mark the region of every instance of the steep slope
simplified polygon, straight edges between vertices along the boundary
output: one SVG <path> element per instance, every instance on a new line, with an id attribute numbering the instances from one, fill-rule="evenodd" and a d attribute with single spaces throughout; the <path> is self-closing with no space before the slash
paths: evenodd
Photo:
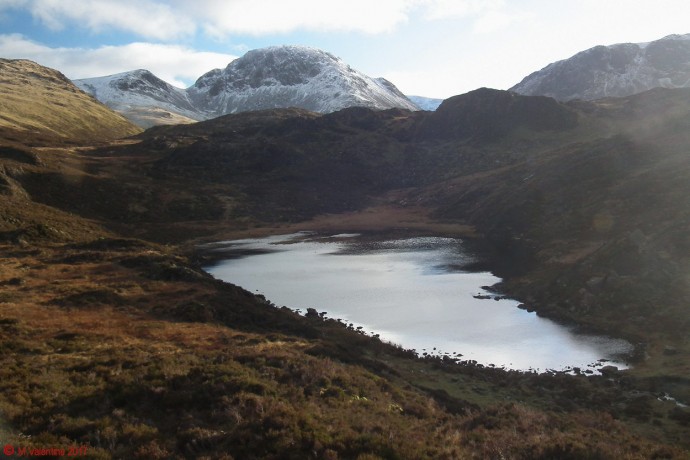
<path id="1" fill-rule="evenodd" d="M 76 142 L 109 140 L 136 134 L 141 130 L 73 85 L 66 77 L 59 72 L 27 60 L 14 60 L 0 59 L 0 138 L 10 141 L 25 142 L 36 144 L 60 141 Z"/>
<path id="2" fill-rule="evenodd" d="M 541 95 L 553 97 L 559 100 L 568 100 L 577 99 L 592 100 L 607 97 L 620 97 L 635 94 L 657 87 L 673 88 L 690 87 L 690 34 L 684 35 L 671 35 L 649 43 L 634 44 L 630 43 L 595 47 L 579 53 L 568 59 L 553 63 L 541 70 L 533 73 L 510 89 L 523 95 Z"/>
<path id="3" fill-rule="evenodd" d="M 416 110 L 416 106 L 405 97 L 389 82 L 371 78 L 352 68 L 331 54 L 317 49 L 298 46 L 278 46 L 250 51 L 240 58 L 232 62 L 223 70 L 215 69 L 200 77 L 188 91 L 191 99 L 197 107 L 217 115 L 247 111 L 285 107 L 295 107 L 322 113 L 333 112 L 347 107 L 358 106 L 377 109 L 400 108 Z"/>
<path id="4" fill-rule="evenodd" d="M 114 110 L 119 112 L 138 125 L 145 127 L 160 124 L 173 124 L 188 123 L 208 118 L 208 115 L 196 109 L 191 103 L 185 90 L 177 88 L 165 82 L 146 70 L 140 69 L 132 71 L 102 77 L 74 80 L 74 84 Z"/>
<path id="5" fill-rule="evenodd" d="M 0 192 L 11 204 L 0 201 L 0 350 L 0 434 L 8 446 L 51 447 L 84 446 L 91 457 L 110 458 L 518 458 L 687 458 L 689 411 L 665 398 L 668 392 L 685 404 L 690 400 L 687 360 L 688 215 L 690 91 L 658 90 L 626 99 L 570 104 L 482 89 L 451 101 L 438 113 L 352 108 L 325 115 L 290 108 L 230 115 L 192 125 L 157 127 L 142 134 L 140 144 L 121 143 L 90 149 L 0 149 Z M 511 288 L 522 297 L 545 291 L 531 306 L 549 312 L 550 303 L 579 324 L 601 324 L 650 338 L 671 323 L 680 337 L 666 355 L 656 339 L 647 368 L 680 370 L 671 378 L 645 378 L 644 368 L 600 376 L 517 373 L 444 359 L 418 358 L 317 314 L 299 315 L 234 286 L 211 279 L 177 247 L 124 238 L 97 227 L 95 221 L 121 236 L 139 235 L 168 242 L 235 229 L 287 232 L 289 227 L 255 228 L 325 212 L 364 207 L 371 202 L 370 194 L 397 207 L 423 204 L 442 217 L 473 223 L 504 258 L 522 251 L 540 264 L 521 266 L 523 277 L 510 276 Z M 444 123 L 452 132 L 440 138 L 422 136 L 430 120 Z M 31 234 L 17 232 L 18 220 L 30 225 Z M 491 119 L 502 112 L 498 131 L 491 128 Z"/>
<path id="6" fill-rule="evenodd" d="M 436 216 L 474 225 L 496 251 L 501 273 L 510 279 L 511 291 L 535 308 L 550 315 L 635 338 L 651 334 L 665 334 L 676 337 L 688 330 L 686 299 L 690 299 L 690 284 L 681 274 L 689 270 L 687 227 L 690 220 L 690 202 L 683 197 L 689 192 L 690 166 L 687 158 L 689 90 L 655 90 L 627 98 L 563 104 L 546 97 L 526 97 L 503 91 L 483 89 L 446 100 L 436 112 L 374 111 L 357 107 L 325 115 L 296 110 L 277 110 L 231 115 L 184 127 L 158 129 L 145 133 L 136 151 L 150 151 L 157 159 L 148 174 L 162 180 L 184 180 L 233 189 L 224 215 L 243 221 L 296 221 L 320 214 L 363 209 L 375 198 L 396 190 L 396 203 L 414 203 L 436 211 Z M 631 312 L 641 319 L 619 323 Z M 596 281 L 609 277 L 608 284 Z"/>
<path id="7" fill-rule="evenodd" d="M 577 125 L 577 115 L 574 110 L 550 98 L 542 97 L 526 97 L 510 92 L 485 88 L 481 88 L 471 92 L 446 99 L 435 111 L 425 118 L 421 126 L 420 134 L 423 139 L 471 139 L 477 142 L 494 142 L 521 128 L 531 131 L 558 131 L 573 128 Z"/>
<path id="8" fill-rule="evenodd" d="M 463 174 L 427 189 L 421 200 L 436 208 L 438 217 L 468 219 L 484 233 L 501 255 L 502 273 L 510 278 L 507 285 L 525 301 L 542 313 L 645 340 L 656 334 L 675 340 L 686 335 L 690 328 L 687 305 L 690 300 L 690 286 L 686 274 L 690 269 L 689 251 L 690 203 L 685 197 L 690 191 L 690 158 L 686 152 L 690 141 L 690 89 L 659 89 L 624 98 L 569 105 L 583 118 L 576 138 L 563 137 L 561 144 L 543 149 L 520 146 L 525 155 L 479 175 Z"/>

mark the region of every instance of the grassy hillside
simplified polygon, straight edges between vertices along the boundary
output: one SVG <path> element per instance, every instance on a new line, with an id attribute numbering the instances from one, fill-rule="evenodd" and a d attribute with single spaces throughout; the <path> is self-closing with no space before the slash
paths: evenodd
<path id="1" fill-rule="evenodd" d="M 603 101 L 581 108 L 588 122 L 607 127 L 603 134 L 593 139 L 566 143 L 545 152 L 530 154 L 508 166 L 479 175 L 460 175 L 423 193 L 429 205 L 435 207 L 437 217 L 458 218 L 474 223 L 499 249 L 513 256 L 505 268 L 510 288 L 543 313 L 629 336 L 638 341 L 646 341 L 650 334 L 660 334 L 682 346 L 690 328 L 687 306 L 690 299 L 690 283 L 685 275 L 690 267 L 689 249 L 690 202 L 687 198 L 690 168 L 689 144 L 690 92 L 660 90 L 620 100 Z"/>
<path id="2" fill-rule="evenodd" d="M 432 210 L 438 219 L 449 219 L 474 226 L 485 238 L 496 255 L 495 268 L 508 277 L 510 292 L 544 314 L 619 334 L 643 343 L 654 330 L 655 338 L 680 343 L 690 329 L 685 312 L 690 286 L 686 277 L 690 201 L 685 198 L 690 171 L 688 126 L 690 94 L 685 90 L 659 90 L 625 99 L 564 105 L 547 98 L 532 98 L 491 90 L 479 91 L 449 99 L 433 114 L 350 109 L 324 116 L 298 110 L 276 110 L 228 116 L 187 126 L 159 127 L 142 134 L 141 142 L 104 149 L 88 159 L 88 174 L 25 173 L 17 179 L 37 202 L 99 220 L 115 229 L 170 241 L 211 234 L 222 227 L 235 228 L 274 223 L 298 222 L 322 214 L 357 210 L 381 202 L 403 207 L 413 205 Z M 445 136 L 433 134 L 441 128 Z"/>
<path id="3" fill-rule="evenodd" d="M 448 100 L 436 114 L 351 109 L 323 116 L 299 110 L 276 110 L 223 117 L 192 125 L 154 128 L 133 139 L 96 146 L 29 146 L 35 139 L 28 135 L 0 146 L 0 415 L 0 445 L 42 447 L 85 446 L 88 458 L 350 458 L 354 459 L 439 458 L 687 458 L 690 412 L 664 396 L 690 401 L 687 307 L 688 201 L 688 91 L 654 92 L 626 99 L 562 105 L 545 98 L 520 98 L 487 89 Z M 217 282 L 200 270 L 194 242 L 234 235 L 289 231 L 316 223 L 339 231 L 366 228 L 471 234 L 506 280 L 503 288 L 543 313 L 577 325 L 614 332 L 647 344 L 638 348 L 640 362 L 630 372 L 609 369 L 601 376 L 519 373 L 440 358 L 421 358 L 312 311 L 305 318 L 230 284 Z"/>
<path id="4" fill-rule="evenodd" d="M 683 458 L 683 450 L 658 443 L 659 435 L 680 439 L 681 433 L 672 418 L 672 405 L 603 378 L 533 376 L 445 364 L 441 361 L 412 359 L 407 353 L 358 334 L 337 323 L 280 310 L 241 289 L 215 281 L 164 248 L 140 241 L 110 238 L 87 243 L 51 244 L 30 248 L 3 245 L 2 300 L 0 307 L 0 415 L 0 437 L 5 445 L 43 447 L 87 446 L 88 458 L 451 458 L 503 456 L 507 458 Z M 647 416 L 659 421 L 659 427 L 637 434 Z"/>
<path id="5" fill-rule="evenodd" d="M 6 141 L 14 141 L 36 145 L 59 141 L 82 142 L 86 141 L 95 142 L 130 136 L 142 130 L 77 88 L 61 73 L 27 60 L 14 60 L 0 59 L 0 137 Z"/>

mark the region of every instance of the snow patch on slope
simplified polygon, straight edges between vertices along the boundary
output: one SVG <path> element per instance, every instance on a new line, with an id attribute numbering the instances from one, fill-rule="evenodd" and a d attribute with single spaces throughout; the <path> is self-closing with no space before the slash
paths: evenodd
<path id="1" fill-rule="evenodd" d="M 530 75 L 510 90 L 525 95 L 541 95 L 553 97 L 560 100 L 584 99 L 590 100 L 608 97 L 622 97 L 642 92 L 657 87 L 675 88 L 690 87 L 690 34 L 684 35 L 670 35 L 654 42 L 636 44 L 630 43 L 596 47 L 580 52 L 568 59 L 553 63 L 541 70 Z"/>
<path id="2" fill-rule="evenodd" d="M 193 106 L 187 94 L 186 90 L 175 87 L 160 79 L 147 70 L 141 69 L 102 77 L 74 80 L 74 84 L 81 89 L 116 111 L 124 112 L 146 108 L 158 108 L 196 120 L 201 120 L 207 118 L 207 114 L 201 112 Z"/>
<path id="3" fill-rule="evenodd" d="M 382 79 L 374 79 L 354 69 L 332 54 L 313 48 L 298 46 L 277 46 L 251 51 L 232 62 L 223 70 L 216 69 L 202 76 L 188 91 L 191 99 L 197 106 L 214 113 L 221 114 L 284 107 L 297 107 L 316 112 L 327 113 L 354 106 L 361 106 L 375 109 L 402 108 L 412 110 L 419 109 L 390 83 Z"/>
<path id="4" fill-rule="evenodd" d="M 432 98 L 411 95 L 406 97 L 410 100 L 422 110 L 429 111 L 435 111 L 440 105 L 444 99 Z"/>
<path id="5" fill-rule="evenodd" d="M 175 122 L 181 117 L 196 120 L 203 120 L 231 113 L 266 109 L 295 107 L 322 113 L 328 113 L 355 106 L 377 109 L 401 108 L 411 110 L 420 109 L 390 82 L 382 78 L 374 79 L 352 68 L 334 55 L 317 49 L 299 46 L 276 46 L 252 51 L 233 61 L 224 69 L 214 69 L 199 78 L 194 85 L 187 89 L 173 87 L 146 70 L 138 70 L 103 77 L 75 80 L 76 85 L 110 107 L 143 126 L 141 114 L 151 112 L 172 115 L 160 118 L 160 124 Z M 154 118 L 147 115 L 147 127 Z"/>

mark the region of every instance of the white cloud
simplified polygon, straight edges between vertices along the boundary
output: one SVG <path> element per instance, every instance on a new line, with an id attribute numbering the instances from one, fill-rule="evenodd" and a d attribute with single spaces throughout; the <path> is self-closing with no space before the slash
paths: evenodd
<path id="1" fill-rule="evenodd" d="M 4 9 L 11 8 L 15 8 L 24 6 L 27 2 L 29 0 L 0 0 L 0 11 Z"/>
<path id="2" fill-rule="evenodd" d="M 473 30 L 475 33 L 486 34 L 501 30 L 522 22 L 533 22 L 535 18 L 533 14 L 516 12 L 517 13 L 510 12 L 506 10 L 495 10 L 493 11 L 489 11 L 485 14 L 477 18 L 474 23 Z"/>
<path id="3" fill-rule="evenodd" d="M 468 19 L 472 21 L 472 31 L 479 34 L 492 33 L 508 27 L 516 23 L 531 19 L 534 15 L 518 10 L 511 9 L 505 0 L 427 0 L 422 4 L 425 9 L 424 18 L 428 20 L 459 19 Z"/>
<path id="4" fill-rule="evenodd" d="M 390 32 L 399 24 L 407 21 L 409 11 L 416 5 L 427 0 L 351 0 L 347 2 L 315 0 L 197 0 L 193 2 L 184 0 L 0 0 L 0 9 L 24 8 L 49 29 L 57 31 L 70 27 L 76 27 L 99 33 L 108 30 L 126 31 L 145 38 L 168 41 L 192 35 L 199 30 L 215 38 L 223 38 L 232 34 L 247 34 L 256 36 L 301 30 L 316 31 L 353 31 L 371 34 Z"/>
<path id="5" fill-rule="evenodd" d="M 297 0 L 180 0 L 0 0 L 0 10 L 24 8 L 49 29 L 59 31 L 71 27 L 87 30 L 95 34 L 107 31 L 123 31 L 148 39 L 167 41 L 194 36 L 198 31 L 220 40 L 235 35 L 263 36 L 273 34 L 285 34 L 296 31 L 339 32 L 355 32 L 369 34 L 389 33 L 415 16 L 428 20 L 455 18 L 479 19 L 495 25 L 507 18 L 505 0 L 352 0 L 345 1 Z"/>
<path id="6" fill-rule="evenodd" d="M 390 32 L 399 24 L 407 21 L 409 11 L 420 0 L 352 0 L 346 1 L 300 0 L 287 1 L 281 0 L 198 0 L 192 3 L 187 0 L 175 0 L 180 9 L 195 17 L 202 25 L 203 30 L 212 36 L 221 37 L 233 34 L 247 34 L 255 36 L 278 33 L 287 33 L 298 30 L 319 31 L 353 31 L 371 34 Z"/>
<path id="7" fill-rule="evenodd" d="M 505 0 L 352 0 L 346 1 L 300 0 L 285 1 L 281 0 L 198 0 L 191 4 L 188 0 L 175 0 L 177 5 L 200 23 L 200 27 L 209 35 L 219 38 L 234 34 L 245 34 L 257 36 L 278 33 L 284 34 L 298 30 L 321 31 L 350 31 L 371 34 L 389 33 L 400 25 L 409 21 L 412 16 L 418 16 L 426 20 L 465 18 L 484 20 L 484 24 L 498 24 L 499 17 L 504 22 L 510 22 Z M 482 29 L 488 29 L 483 24 Z"/>
<path id="8" fill-rule="evenodd" d="M 424 8 L 424 15 L 425 19 L 432 20 L 454 18 L 474 16 L 481 15 L 487 12 L 499 10 L 505 7 L 505 2 L 502 0 L 427 0 L 420 3 Z"/>
<path id="9" fill-rule="evenodd" d="M 145 43 L 133 43 L 121 46 L 104 46 L 96 48 L 52 48 L 29 40 L 20 35 L 0 35 L 0 55 L 6 58 L 18 58 L 29 59 L 62 72 L 69 78 L 74 79 L 102 76 L 142 68 L 149 70 L 162 79 L 178 87 L 187 87 L 204 73 L 214 68 L 223 68 L 238 56 L 226 54 L 197 51 L 183 46 Z"/>
<path id="10" fill-rule="evenodd" d="M 32 0 L 27 6 L 32 15 L 39 20 L 47 27 L 53 30 L 62 30 L 68 27 L 76 27 L 85 28 L 96 33 L 111 29 L 125 31 L 144 37 L 162 40 L 167 40 L 192 35 L 196 28 L 195 23 L 188 17 L 171 8 L 168 3 L 149 0 L 94 0 L 90 1 L 76 0 Z"/>
<path id="11" fill-rule="evenodd" d="M 383 77 L 394 83 L 399 90 L 407 95 L 412 95 L 436 98 L 444 98 L 465 92 L 461 90 L 463 82 L 459 81 L 458 74 L 447 72 L 439 72 L 434 69 L 429 70 L 402 70 L 388 71 L 383 73 Z"/>

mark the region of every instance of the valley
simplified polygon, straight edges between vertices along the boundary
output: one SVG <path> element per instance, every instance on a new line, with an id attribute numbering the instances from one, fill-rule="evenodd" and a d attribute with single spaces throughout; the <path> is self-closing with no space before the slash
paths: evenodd
<path id="1" fill-rule="evenodd" d="M 687 458 L 690 388 L 687 305 L 690 300 L 689 179 L 690 93 L 688 89 L 657 89 L 626 98 L 561 103 L 552 99 L 484 88 L 448 99 L 434 112 L 352 107 L 326 114 L 293 108 L 244 112 L 192 124 L 154 127 L 143 132 L 111 112 L 106 132 L 122 123 L 125 131 L 95 139 L 88 125 L 100 117 L 83 118 L 84 128 L 63 136 L 50 129 L 11 127 L 4 131 L 0 151 L 0 349 L 0 439 L 11 445 L 45 447 L 86 446 L 89 458 Z M 376 232 L 402 236 L 426 234 L 463 238 L 482 255 L 481 266 L 504 279 L 494 289 L 546 317 L 583 331 L 628 339 L 636 348 L 631 369 L 608 368 L 598 376 L 519 372 L 438 357 L 422 357 L 319 314 L 320 306 L 303 316 L 232 284 L 215 280 L 201 269 L 210 260 L 198 245 L 228 239 L 285 234 L 297 231 Z"/>

